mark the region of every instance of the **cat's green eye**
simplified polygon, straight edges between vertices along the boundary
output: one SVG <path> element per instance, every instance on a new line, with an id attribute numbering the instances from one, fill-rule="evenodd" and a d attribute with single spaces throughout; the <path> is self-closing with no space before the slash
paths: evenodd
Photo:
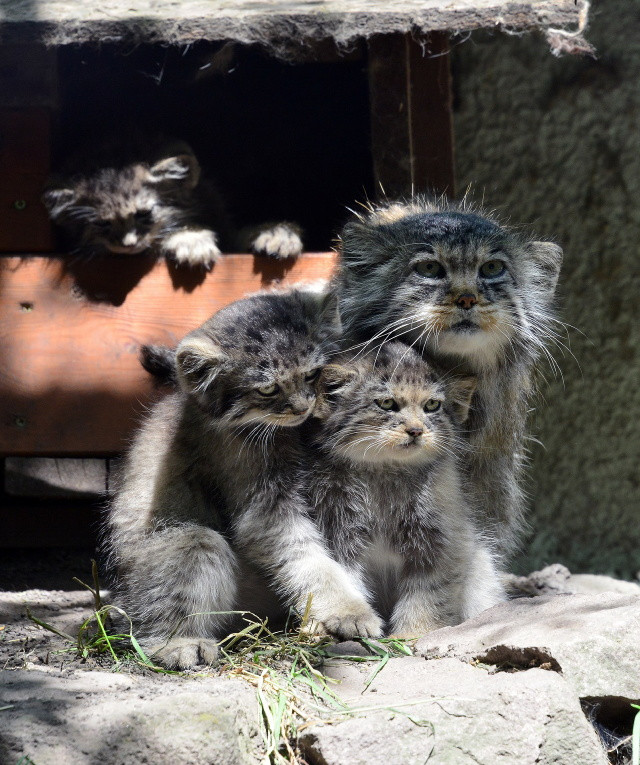
<path id="1" fill-rule="evenodd" d="M 479 269 L 480 276 L 484 278 L 493 278 L 502 275 L 506 268 L 504 261 L 497 259 L 486 261 Z"/>
<path id="2" fill-rule="evenodd" d="M 305 381 L 310 382 L 314 381 L 318 378 L 320 371 L 321 370 L 318 368 L 309 372 L 305 375 Z"/>
<path id="3" fill-rule="evenodd" d="M 438 411 L 441 407 L 441 401 L 436 399 L 430 399 L 425 403 L 424 409 L 426 412 L 431 413 Z"/>
<path id="4" fill-rule="evenodd" d="M 416 272 L 421 276 L 429 278 L 443 278 L 446 274 L 445 268 L 436 260 L 424 260 L 417 262 L 414 268 Z"/>
<path id="5" fill-rule="evenodd" d="M 269 385 L 261 387 L 257 389 L 260 394 L 264 396 L 270 396 L 275 394 L 280 391 L 280 386 L 274 383 Z"/>
<path id="6" fill-rule="evenodd" d="M 382 399 L 378 399 L 375 403 L 382 409 L 387 411 L 390 410 L 397 410 L 398 406 L 396 402 L 393 398 L 386 398 Z"/>

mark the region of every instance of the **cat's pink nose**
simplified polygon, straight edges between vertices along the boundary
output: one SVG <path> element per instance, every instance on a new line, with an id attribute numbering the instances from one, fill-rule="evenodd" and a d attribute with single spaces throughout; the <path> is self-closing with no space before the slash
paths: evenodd
<path id="1" fill-rule="evenodd" d="M 456 301 L 457 306 L 463 309 L 471 309 L 477 302 L 477 298 L 474 294 L 470 293 L 464 293 L 459 296 Z"/>
<path id="2" fill-rule="evenodd" d="M 414 438 L 416 438 L 423 434 L 424 430 L 422 427 L 412 426 L 406 428 L 406 430 L 407 434 Z"/>

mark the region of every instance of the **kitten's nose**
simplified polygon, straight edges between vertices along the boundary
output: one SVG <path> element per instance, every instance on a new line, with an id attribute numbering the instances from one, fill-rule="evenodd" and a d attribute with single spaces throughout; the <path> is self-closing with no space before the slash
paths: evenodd
<path id="1" fill-rule="evenodd" d="M 137 244 L 138 240 L 137 235 L 133 232 L 127 232 L 122 239 L 122 246 L 133 246 Z"/>
<path id="2" fill-rule="evenodd" d="M 471 309 L 477 302 L 477 298 L 474 294 L 470 293 L 465 293 L 457 297 L 456 303 L 457 306 L 463 309 Z"/>
<path id="3" fill-rule="evenodd" d="M 421 436 L 424 432 L 423 428 L 419 426 L 407 426 L 406 429 L 407 434 L 414 438 Z"/>

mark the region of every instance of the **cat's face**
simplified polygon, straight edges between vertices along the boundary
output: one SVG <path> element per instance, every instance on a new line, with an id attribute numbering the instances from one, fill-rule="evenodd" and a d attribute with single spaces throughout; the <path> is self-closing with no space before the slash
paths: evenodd
<path id="1" fill-rule="evenodd" d="M 342 237 L 343 248 L 341 308 L 346 325 L 362 323 L 368 336 L 380 333 L 379 340 L 396 338 L 413 342 L 433 352 L 474 359 L 480 365 L 493 362 L 515 342 L 529 341 L 535 345 L 538 320 L 542 324 L 556 284 L 561 258 L 561 249 L 550 243 L 524 241 L 487 218 L 472 213 L 453 211 L 411 211 L 403 216 L 399 207 L 396 219 L 383 216 L 347 226 Z M 363 302 L 369 306 L 363 312 Z"/>
<path id="2" fill-rule="evenodd" d="M 339 363 L 327 365 L 321 374 L 321 385 L 323 402 L 322 409 L 324 421 L 322 437 L 325 446 L 351 460 L 363 463 L 390 463 L 429 462 L 446 453 L 455 453 L 463 447 L 456 434 L 456 425 L 466 420 L 476 383 L 474 377 L 438 379 L 425 361 L 409 347 L 399 343 L 382 345 L 379 351 L 369 357 L 353 360 L 344 357 Z"/>
<path id="3" fill-rule="evenodd" d="M 177 213 L 172 200 L 179 187 L 192 188 L 197 180 L 198 168 L 191 154 L 165 159 L 150 167 L 144 163 L 127 165 L 121 168 L 100 168 L 91 173 L 75 177 L 47 190 L 42 197 L 52 219 L 74 232 L 82 247 L 91 247 L 119 254 L 136 254 L 150 248 L 166 231 Z"/>
<path id="4" fill-rule="evenodd" d="M 178 376 L 183 387 L 218 426 L 255 426 L 292 427 L 302 424 L 311 414 L 315 406 L 320 369 L 326 362 L 337 332 L 337 313 L 335 303 L 315 296 L 293 292 L 288 294 L 260 295 L 240 301 L 222 310 L 200 329 L 186 337 L 177 348 Z"/>

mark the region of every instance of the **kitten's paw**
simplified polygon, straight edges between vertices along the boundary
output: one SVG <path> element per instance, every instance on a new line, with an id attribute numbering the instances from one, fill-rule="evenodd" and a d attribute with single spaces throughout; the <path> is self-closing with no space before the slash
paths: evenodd
<path id="1" fill-rule="evenodd" d="M 250 244 L 250 248 L 253 253 L 273 257 L 278 259 L 293 258 L 301 254 L 303 247 L 300 228 L 294 224 L 284 222 L 262 228 L 253 239 Z"/>
<path id="2" fill-rule="evenodd" d="M 365 637 L 374 638 L 383 636 L 383 622 L 368 604 L 355 604 L 350 607 L 346 607 L 339 612 L 336 610 L 322 619 L 316 618 L 317 629 L 343 640 L 347 640 L 357 637 Z"/>
<path id="3" fill-rule="evenodd" d="M 163 241 L 162 250 L 165 255 L 180 264 L 209 268 L 221 257 L 221 252 L 217 245 L 216 235 L 213 231 L 206 229 L 185 229 L 171 234 Z"/>
<path id="4" fill-rule="evenodd" d="M 446 626 L 444 622 L 439 620 L 428 618 L 416 621 L 396 621 L 392 623 L 390 637 L 396 637 L 402 639 L 413 639 L 421 637 L 433 631 Z"/>
<path id="5" fill-rule="evenodd" d="M 195 666 L 212 664 L 216 662 L 218 657 L 218 644 L 215 640 L 193 637 L 175 637 L 163 643 L 149 647 L 148 652 L 153 660 L 157 661 L 169 669 L 187 669 Z"/>

